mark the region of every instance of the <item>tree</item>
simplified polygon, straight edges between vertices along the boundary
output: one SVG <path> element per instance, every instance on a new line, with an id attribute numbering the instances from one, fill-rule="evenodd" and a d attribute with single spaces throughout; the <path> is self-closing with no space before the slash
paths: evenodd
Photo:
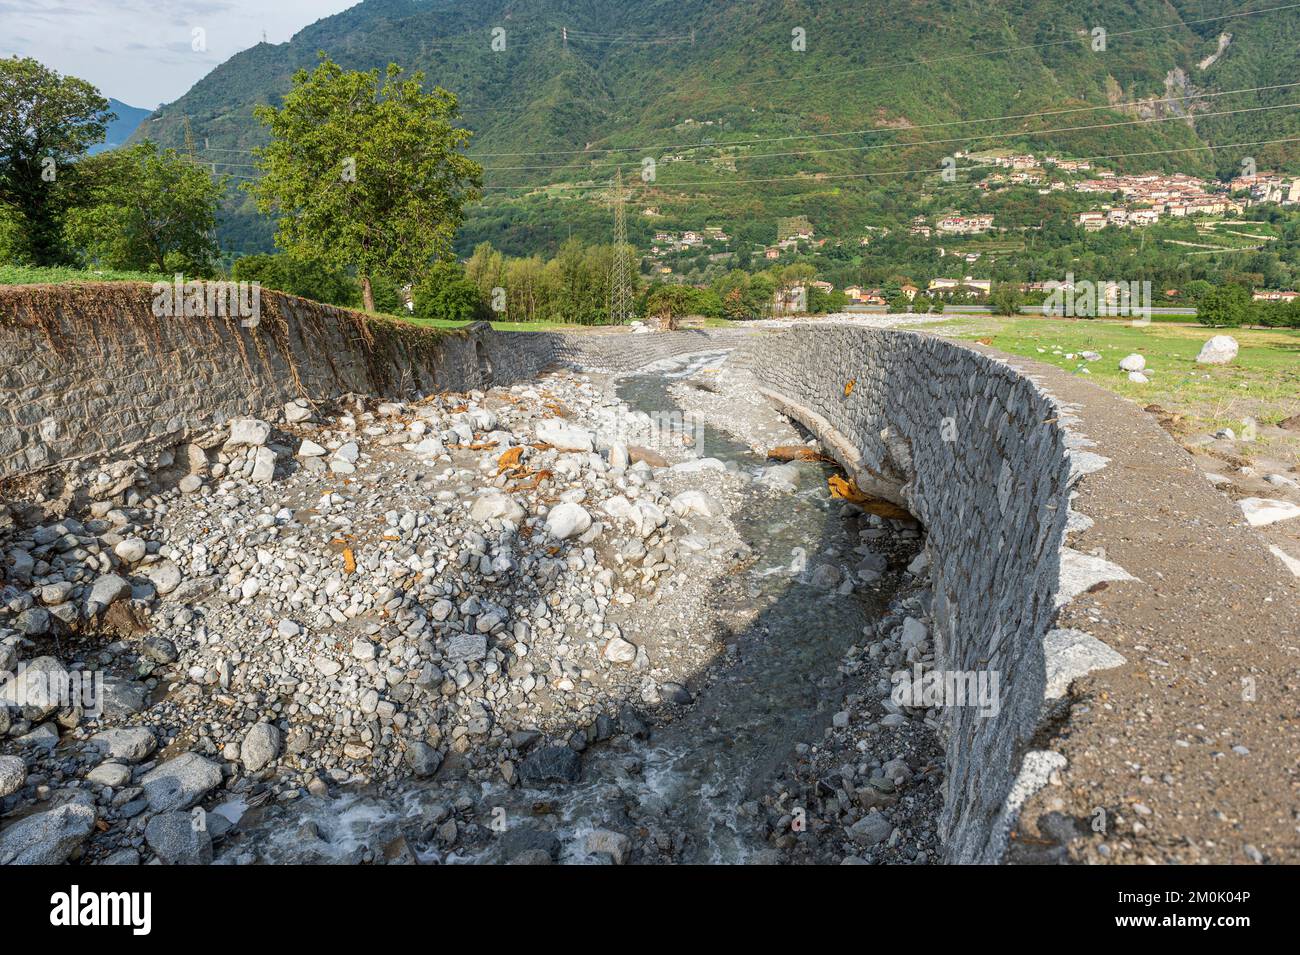
<path id="1" fill-rule="evenodd" d="M 414 313 L 419 317 L 437 320 L 463 322 L 472 321 L 486 317 L 487 308 L 477 286 L 467 278 L 463 269 L 455 263 L 437 263 L 414 290 Z"/>
<path id="2" fill-rule="evenodd" d="M 653 290 L 648 297 L 646 308 L 647 314 L 654 318 L 660 330 L 667 331 L 675 329 L 680 318 L 688 314 L 692 299 L 692 289 L 679 285 L 663 285 Z"/>
<path id="3" fill-rule="evenodd" d="M 104 139 L 107 122 L 117 117 L 109 111 L 109 104 L 89 82 L 73 77 L 64 77 L 30 58 L 0 59 L 0 205 L 16 220 L 17 254 L 37 265 L 57 265 L 71 260 L 64 241 L 64 216 L 76 199 L 76 164 L 88 147 Z"/>
<path id="4" fill-rule="evenodd" d="M 1022 298 L 1020 291 L 1014 285 L 999 284 L 989 298 L 989 304 L 994 314 L 1010 316 L 1019 314 Z"/>
<path id="5" fill-rule="evenodd" d="M 275 240 L 285 251 L 338 268 L 354 268 L 361 281 L 364 307 L 375 308 L 373 280 L 379 276 L 397 284 L 418 281 L 433 261 L 451 258 L 451 242 L 463 218 L 463 206 L 478 199 L 483 168 L 463 154 L 472 133 L 452 125 L 457 116 L 457 97 L 440 87 L 425 93 L 423 72 L 404 80 L 401 68 L 391 63 L 381 81 L 379 71 L 346 71 L 323 55 L 315 71 L 298 70 L 280 109 L 265 104 L 254 109 L 255 116 L 270 129 L 271 144 L 256 151 L 263 178 L 248 186 L 263 213 L 280 215 Z"/>
<path id="6" fill-rule="evenodd" d="M 1237 285 L 1221 285 L 1213 287 L 1201 297 L 1197 305 L 1197 322 L 1202 325 L 1211 326 L 1236 327 L 1246 323 L 1251 313 L 1251 296 L 1245 288 Z"/>
<path id="7" fill-rule="evenodd" d="M 206 169 L 171 148 L 160 150 L 156 144 L 147 141 L 128 148 L 116 150 L 83 160 L 83 177 L 88 183 L 88 204 L 69 215 L 69 235 L 91 260 L 107 268 L 143 271 L 179 271 L 201 276 L 211 275 L 220 251 L 215 238 L 217 209 L 229 177 L 212 178 Z"/>

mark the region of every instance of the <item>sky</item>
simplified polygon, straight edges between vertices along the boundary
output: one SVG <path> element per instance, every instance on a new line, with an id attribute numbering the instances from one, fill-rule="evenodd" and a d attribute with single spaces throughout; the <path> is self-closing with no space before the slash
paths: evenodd
<path id="1" fill-rule="evenodd" d="M 30 56 L 59 72 L 74 75 L 94 83 L 104 95 L 133 106 L 151 109 L 179 98 L 200 78 L 236 53 L 257 44 L 265 31 L 268 42 L 280 43 L 313 22 L 353 6 L 359 0 L 78 0 L 0 0 L 0 56 Z"/>

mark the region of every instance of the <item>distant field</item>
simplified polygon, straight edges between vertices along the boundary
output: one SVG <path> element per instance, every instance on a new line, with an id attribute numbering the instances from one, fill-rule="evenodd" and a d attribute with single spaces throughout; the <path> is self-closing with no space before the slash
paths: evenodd
<path id="1" fill-rule="evenodd" d="M 1190 426 L 1205 430 L 1238 425 L 1248 415 L 1265 425 L 1300 412 L 1300 329 L 1219 329 L 1161 324 L 1138 327 L 1116 322 L 966 315 L 927 326 L 930 330 L 960 338 L 984 340 L 1004 351 L 1057 365 L 1142 404 L 1155 403 L 1188 416 Z M 1215 334 L 1229 334 L 1240 344 L 1239 356 L 1227 366 L 1200 365 L 1195 360 L 1203 344 Z M 1147 360 L 1149 384 L 1133 384 L 1117 364 L 1129 353 L 1141 353 Z M 1088 362 L 1078 356 L 1085 349 L 1103 355 L 1100 361 Z"/>

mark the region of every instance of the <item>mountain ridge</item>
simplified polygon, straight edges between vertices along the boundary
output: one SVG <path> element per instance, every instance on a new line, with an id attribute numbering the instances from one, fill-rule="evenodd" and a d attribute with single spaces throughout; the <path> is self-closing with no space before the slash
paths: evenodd
<path id="1" fill-rule="evenodd" d="M 944 156 L 965 147 L 1020 144 L 1078 156 L 1138 153 L 1131 165 L 1225 176 L 1235 171 L 1243 156 L 1205 146 L 1300 137 L 1300 111 L 1275 108 L 1299 100 L 1298 87 L 1199 100 L 1196 94 L 1267 86 L 1300 80 L 1300 57 L 1291 38 L 1300 33 L 1300 8 L 1225 19 L 1224 14 L 1271 9 L 1268 4 L 1096 0 L 1084 6 L 1047 0 L 978 4 L 957 0 L 917 0 L 901 6 L 873 0 L 719 2 L 715 0 L 477 0 L 366 0 L 305 28 L 284 45 L 261 44 L 234 56 L 157 114 L 147 134 L 169 145 L 182 145 L 187 115 L 204 160 L 241 181 L 256 175 L 250 150 L 263 141 L 251 107 L 283 94 L 295 69 L 311 67 L 322 50 L 346 68 L 373 69 L 395 62 L 458 94 L 475 137 L 471 150 L 487 168 L 485 209 L 500 221 L 505 205 L 544 203 L 546 194 L 524 188 L 551 182 L 605 184 L 617 157 L 635 182 L 642 157 L 632 146 L 668 144 L 690 146 L 690 160 L 658 167 L 654 184 L 637 183 L 654 200 L 675 185 L 722 192 L 727 217 L 793 215 L 788 177 L 821 174 L 851 198 L 886 187 L 899 170 L 937 168 Z M 234 247 L 267 248 L 270 225 L 252 222 L 245 199 L 226 216 Z M 976 120 L 1139 101 L 1149 101 L 1147 123 L 1140 107 L 963 125 Z M 1300 151 L 1291 143 L 1259 147 L 1251 157 L 1259 166 L 1298 167 Z M 798 137 L 737 156 L 699 148 L 711 141 Z M 1193 118 L 1161 116 L 1171 87 Z M 602 217 L 591 203 L 572 220 L 581 232 Z M 516 229 L 502 237 L 522 250 L 539 241 Z M 748 198 L 728 192 L 728 181 L 751 184 Z M 1105 50 L 1093 50 L 1096 28 L 1106 29 Z M 491 48 L 497 28 L 504 30 L 504 50 Z"/>

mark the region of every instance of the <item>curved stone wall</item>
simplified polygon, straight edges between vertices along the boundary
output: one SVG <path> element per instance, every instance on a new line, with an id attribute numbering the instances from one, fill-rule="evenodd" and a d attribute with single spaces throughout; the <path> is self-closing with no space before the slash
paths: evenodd
<path id="1" fill-rule="evenodd" d="M 779 407 L 813 431 L 866 491 L 903 503 L 927 528 L 933 578 L 937 669 L 997 673 L 1002 696 L 999 714 L 986 718 L 974 707 L 954 707 L 946 741 L 947 769 L 944 829 L 951 861 L 993 860 L 1001 853 L 1000 817 L 1041 712 L 1046 684 L 1043 639 L 1053 619 L 1071 484 L 1070 452 L 1057 407 L 1033 383 L 1004 363 L 944 340 L 911 333 L 839 326 L 795 329 L 757 339 L 743 349 L 752 373 Z"/>

